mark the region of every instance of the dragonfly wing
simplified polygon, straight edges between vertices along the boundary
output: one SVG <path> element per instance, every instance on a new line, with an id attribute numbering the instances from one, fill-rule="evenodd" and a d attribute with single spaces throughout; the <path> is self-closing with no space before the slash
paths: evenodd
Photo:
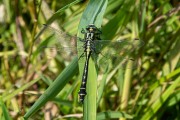
<path id="1" fill-rule="evenodd" d="M 52 58 L 56 58 L 54 57 L 59 56 L 66 60 L 72 60 L 74 56 L 77 56 L 77 49 L 81 49 L 79 48 L 77 48 L 77 40 L 81 40 L 82 39 L 75 36 L 72 36 L 66 33 L 61 30 L 58 30 L 52 27 L 47 25 L 43 25 L 40 32 L 44 31 L 43 32 L 37 39 L 42 43 L 38 46 L 38 52 L 42 53 L 41 57 L 42 56 L 46 56 L 46 57 L 51 59 Z"/>
<path id="2" fill-rule="evenodd" d="M 41 28 L 41 31 L 43 31 L 43 33 L 42 37 L 48 38 L 50 37 L 51 39 L 52 40 L 47 43 L 56 44 L 58 46 L 66 47 L 70 47 L 74 46 L 76 47 L 77 40 L 81 38 L 75 37 L 77 36 L 70 35 L 65 32 L 62 30 L 53 28 L 53 27 L 47 25 L 43 25 Z"/>
<path id="3" fill-rule="evenodd" d="M 94 46 L 96 50 L 96 52 L 100 52 L 104 50 L 105 47 L 109 49 L 113 49 L 115 51 L 112 53 L 116 53 L 126 50 L 130 50 L 132 51 L 137 48 L 142 46 L 143 44 L 144 46 L 144 42 L 143 41 L 136 38 L 137 39 L 129 40 L 119 40 L 115 41 L 107 40 L 95 40 L 94 42 L 95 46 Z M 111 52 L 108 53 L 111 54 Z"/>
<path id="4" fill-rule="evenodd" d="M 136 68 L 138 64 L 136 57 L 136 56 L 135 52 L 136 48 L 141 47 L 143 45 L 143 41 L 139 40 L 135 40 L 131 41 L 127 40 L 123 40 L 113 41 L 114 42 L 107 40 L 96 40 L 95 43 L 95 52 L 98 53 L 99 53 L 97 58 L 96 56 L 97 62 L 97 64 L 102 65 L 102 64 L 109 65 L 111 63 L 115 66 L 121 64 L 121 68 Z M 133 61 L 133 66 L 131 66 L 127 67 L 126 64 L 131 61 L 132 63 Z"/>

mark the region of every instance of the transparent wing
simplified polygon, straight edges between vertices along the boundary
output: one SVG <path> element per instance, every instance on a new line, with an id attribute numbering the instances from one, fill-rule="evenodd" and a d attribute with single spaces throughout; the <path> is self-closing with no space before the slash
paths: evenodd
<path id="1" fill-rule="evenodd" d="M 44 25 L 43 25 L 41 29 L 42 32 L 43 30 L 43 34 L 37 39 L 43 40 L 42 41 L 38 49 L 42 55 L 43 56 L 47 56 L 49 60 L 50 59 L 55 58 L 57 56 L 59 56 L 63 58 L 64 59 L 69 61 L 73 59 L 73 57 L 77 56 L 77 49 L 82 49 L 83 51 L 83 47 L 81 47 L 77 48 L 76 41 L 79 40 L 80 40 L 80 38 L 73 36 L 70 35 L 64 32 L 65 31 L 58 30 L 50 26 Z"/>
<path id="2" fill-rule="evenodd" d="M 92 46 L 93 53 L 92 54 L 93 57 L 96 61 L 98 66 L 100 67 L 104 65 L 109 65 L 111 64 L 115 66 L 121 64 L 121 68 L 127 68 L 126 65 L 129 61 L 133 61 L 133 65 L 128 68 L 133 68 L 137 67 L 138 64 L 135 49 L 136 51 L 136 48 L 140 47 L 145 43 L 141 40 L 137 39 L 132 39 L 134 40 L 120 40 L 112 42 L 113 41 L 107 40 L 95 40 Z M 69 35 L 62 31 L 58 30 L 46 25 L 42 27 L 44 34 L 39 38 L 44 40 L 43 41 L 39 47 L 39 51 L 41 51 L 42 55 L 42 56 L 46 56 L 49 58 L 53 58 L 57 56 L 59 56 L 64 59 L 70 61 L 72 60 L 74 56 L 77 56 L 77 50 L 80 51 L 84 51 L 84 50 L 83 46 L 81 46 L 77 47 L 76 42 L 77 44 L 77 40 L 83 40 L 80 38 Z M 79 59 L 79 62 L 81 62 L 81 59 Z M 81 58 L 83 57 L 85 56 L 81 56 Z"/>
<path id="3" fill-rule="evenodd" d="M 121 64 L 121 66 L 120 68 L 131 68 L 129 69 L 135 68 L 137 67 L 139 63 L 138 63 L 136 51 L 135 50 L 143 45 L 145 43 L 141 40 L 137 39 L 132 39 L 134 40 L 118 40 L 113 42 L 109 40 L 98 40 L 94 41 L 95 47 L 94 45 L 95 50 L 94 48 L 95 53 L 98 53 L 98 55 L 93 55 L 97 62 L 98 66 L 111 65 L 116 66 L 120 64 Z M 131 62 L 129 61 L 133 62 L 133 65 L 128 67 L 127 67 L 127 63 Z"/>

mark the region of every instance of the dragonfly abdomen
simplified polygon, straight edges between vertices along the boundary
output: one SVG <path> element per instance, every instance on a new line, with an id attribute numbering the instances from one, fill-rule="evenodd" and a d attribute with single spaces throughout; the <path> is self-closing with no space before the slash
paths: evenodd
<path id="1" fill-rule="evenodd" d="M 88 55 L 86 52 L 86 60 L 85 64 L 82 78 L 82 82 L 79 93 L 79 99 L 82 104 L 84 100 L 84 96 L 85 97 L 87 93 L 86 92 L 86 86 L 88 74 L 88 68 L 89 60 L 91 52 L 90 51 Z"/>

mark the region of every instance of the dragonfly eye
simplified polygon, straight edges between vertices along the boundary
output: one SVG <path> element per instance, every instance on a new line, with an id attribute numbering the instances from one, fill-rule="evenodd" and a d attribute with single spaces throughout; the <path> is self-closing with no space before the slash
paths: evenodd
<path id="1" fill-rule="evenodd" d="M 96 27 L 94 24 L 89 24 L 86 28 L 87 31 L 96 31 L 97 28 Z"/>

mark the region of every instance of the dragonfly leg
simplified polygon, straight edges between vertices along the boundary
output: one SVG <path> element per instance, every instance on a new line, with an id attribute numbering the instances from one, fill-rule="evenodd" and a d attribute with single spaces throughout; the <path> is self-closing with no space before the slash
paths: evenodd
<path id="1" fill-rule="evenodd" d="M 86 41 L 83 39 L 79 39 L 79 41 L 84 42 Z"/>
<path id="2" fill-rule="evenodd" d="M 102 34 L 102 30 L 101 32 L 100 28 L 98 28 L 96 34 Z"/>
<path id="3" fill-rule="evenodd" d="M 98 28 L 95 34 L 97 40 L 101 40 L 100 36 L 102 33 L 103 32 L 99 29 Z"/>
<path id="4" fill-rule="evenodd" d="M 82 27 L 81 33 L 84 34 L 86 33 L 84 29 Z"/>
<path id="5" fill-rule="evenodd" d="M 85 53 L 83 52 L 78 59 L 79 61 L 80 58 L 85 56 Z"/>

